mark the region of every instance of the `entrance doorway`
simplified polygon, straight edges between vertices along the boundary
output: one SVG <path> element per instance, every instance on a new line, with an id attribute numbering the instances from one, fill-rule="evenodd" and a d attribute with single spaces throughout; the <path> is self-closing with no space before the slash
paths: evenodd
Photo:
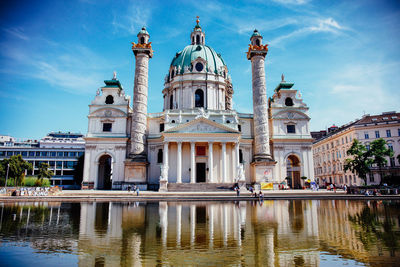
<path id="1" fill-rule="evenodd" d="M 196 182 L 198 183 L 202 183 L 206 182 L 206 163 L 196 163 Z"/>
<path id="2" fill-rule="evenodd" d="M 98 178 L 97 189 L 101 189 L 110 190 L 112 186 L 111 175 L 111 164 L 112 160 L 111 156 L 108 155 L 104 155 L 100 157 L 99 162 Z"/>
<path id="3" fill-rule="evenodd" d="M 287 169 L 287 173 L 288 181 L 287 179 L 288 185 L 289 187 L 295 189 L 301 189 L 300 172 L 301 168 L 299 159 L 294 155 L 290 155 L 287 159 L 286 163 Z"/>

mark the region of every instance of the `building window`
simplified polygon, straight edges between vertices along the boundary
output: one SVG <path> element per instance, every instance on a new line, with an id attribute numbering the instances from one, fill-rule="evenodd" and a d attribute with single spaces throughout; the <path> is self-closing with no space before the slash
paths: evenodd
<path id="1" fill-rule="evenodd" d="M 375 136 L 376 138 L 380 138 L 380 134 L 379 131 L 375 131 Z"/>
<path id="2" fill-rule="evenodd" d="M 163 150 L 161 149 L 158 150 L 157 159 L 157 163 L 163 163 Z"/>
<path id="3" fill-rule="evenodd" d="M 195 95 L 195 107 L 204 107 L 204 93 L 201 89 L 197 89 L 199 90 L 196 90 Z"/>
<path id="4" fill-rule="evenodd" d="M 63 152 L 57 152 L 57 157 L 63 157 Z"/>
<path id="5" fill-rule="evenodd" d="M 241 149 L 239 149 L 239 162 L 242 163 L 243 163 L 243 153 Z"/>
<path id="6" fill-rule="evenodd" d="M 145 38 L 143 37 L 140 38 L 140 43 L 143 44 L 145 43 Z"/>
<path id="7" fill-rule="evenodd" d="M 238 125 L 238 131 L 241 132 L 241 125 Z"/>
<path id="8" fill-rule="evenodd" d="M 345 137 L 346 143 L 348 143 L 348 139 L 347 136 Z"/>
<path id="9" fill-rule="evenodd" d="M 164 131 L 164 123 L 160 123 L 159 127 L 159 131 L 162 132 Z"/>
<path id="10" fill-rule="evenodd" d="M 400 127 L 398 130 L 398 136 L 400 136 Z"/>
<path id="11" fill-rule="evenodd" d="M 196 35 L 196 44 L 200 44 L 200 36 L 198 35 Z"/>
<path id="12" fill-rule="evenodd" d="M 285 99 L 285 105 L 288 106 L 293 106 L 293 102 L 292 98 L 288 97 Z"/>
<path id="13" fill-rule="evenodd" d="M 199 62 L 197 64 L 196 62 L 195 69 L 199 72 L 201 72 L 203 69 L 203 64 Z"/>
<path id="14" fill-rule="evenodd" d="M 35 152 L 34 151 L 30 151 L 29 154 L 30 157 L 34 157 L 35 156 Z"/>
<path id="15" fill-rule="evenodd" d="M 295 125 L 287 125 L 287 133 L 295 133 Z"/>
<path id="16" fill-rule="evenodd" d="M 22 151 L 21 154 L 24 158 L 25 157 L 28 155 L 28 152 L 26 151 Z"/>
<path id="17" fill-rule="evenodd" d="M 106 98 L 105 103 L 108 104 L 113 104 L 114 103 L 113 96 L 112 95 L 108 95 Z"/>
<path id="18" fill-rule="evenodd" d="M 56 157 L 56 152 L 50 152 L 50 156 L 52 157 Z"/>
<path id="19" fill-rule="evenodd" d="M 103 132 L 111 132 L 112 128 L 112 123 L 103 123 Z"/>
<path id="20" fill-rule="evenodd" d="M 345 176 L 345 184 L 347 184 L 348 183 L 347 176 L 346 174 Z"/>
<path id="21" fill-rule="evenodd" d="M 370 177 L 370 182 L 374 182 L 374 175 L 372 173 L 368 176 Z"/>
<path id="22" fill-rule="evenodd" d="M 173 95 L 171 95 L 170 98 L 170 109 L 173 109 Z"/>
<path id="23" fill-rule="evenodd" d="M 396 158 L 392 157 L 390 159 L 390 166 L 393 167 L 395 166 L 395 159 Z"/>
<path id="24" fill-rule="evenodd" d="M 393 144 L 392 143 L 388 143 L 388 147 L 392 152 L 393 150 Z"/>
<path id="25" fill-rule="evenodd" d="M 391 137 L 391 130 L 389 129 L 390 130 L 386 130 L 386 133 L 387 137 Z"/>
<path id="26" fill-rule="evenodd" d="M 364 132 L 364 135 L 365 139 L 369 139 L 369 134 L 366 132 Z"/>
<path id="27" fill-rule="evenodd" d="M 257 46 L 260 46 L 260 40 L 259 39 L 255 39 L 257 40 L 255 41 Z"/>
<path id="28" fill-rule="evenodd" d="M 370 148 L 370 145 L 368 144 L 367 143 L 366 148 L 369 152 Z"/>

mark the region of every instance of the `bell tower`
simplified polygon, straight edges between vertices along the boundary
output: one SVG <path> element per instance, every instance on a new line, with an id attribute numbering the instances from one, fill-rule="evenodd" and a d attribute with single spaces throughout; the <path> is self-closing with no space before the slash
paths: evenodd
<path id="1" fill-rule="evenodd" d="M 147 112 L 148 84 L 148 67 L 149 59 L 153 57 L 153 52 L 151 44 L 149 40 L 150 35 L 144 26 L 137 35 L 138 39 L 138 43 L 132 43 L 132 50 L 135 56 L 136 61 L 135 68 L 135 74 L 133 96 L 133 107 L 131 129 L 130 150 L 129 157 L 125 164 L 125 182 L 134 182 L 139 183 L 141 182 L 146 183 L 146 173 L 147 157 L 145 148 L 146 142 Z"/>
<path id="2" fill-rule="evenodd" d="M 265 75 L 265 57 L 268 52 L 268 45 L 262 45 L 262 35 L 255 29 L 250 39 L 251 43 L 248 50 L 247 55 L 248 60 L 251 60 L 252 70 L 252 83 L 254 122 L 254 156 L 252 164 L 253 168 L 253 176 L 256 182 L 269 182 L 273 177 L 273 167 L 275 163 L 271 156 L 270 149 L 268 106 Z"/>

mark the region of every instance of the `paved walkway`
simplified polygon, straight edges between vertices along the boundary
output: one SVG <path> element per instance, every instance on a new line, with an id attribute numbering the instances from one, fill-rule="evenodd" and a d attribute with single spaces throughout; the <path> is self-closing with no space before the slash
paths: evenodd
<path id="1" fill-rule="evenodd" d="M 171 201 L 200 201 L 209 200 L 213 201 L 222 200 L 228 201 L 237 200 L 260 200 L 252 196 L 250 192 L 242 192 L 238 197 L 235 191 L 205 192 L 167 192 L 145 191 L 140 191 L 139 196 L 134 192 L 111 190 L 64 190 L 60 194 L 53 196 L 43 196 L 39 197 L 27 196 L 0 196 L 0 201 L 4 201 L 8 202 L 13 201 L 94 201 L 160 201 L 164 200 Z M 264 200 L 295 199 L 371 199 L 387 199 L 400 200 L 400 195 L 369 196 L 359 195 L 348 195 L 342 190 L 337 190 L 337 192 L 329 191 L 323 189 L 318 191 L 304 190 L 263 190 Z"/>

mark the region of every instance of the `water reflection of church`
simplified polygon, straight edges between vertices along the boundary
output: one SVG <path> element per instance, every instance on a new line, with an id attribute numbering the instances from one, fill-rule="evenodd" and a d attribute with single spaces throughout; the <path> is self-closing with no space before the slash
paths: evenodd
<path id="1" fill-rule="evenodd" d="M 277 201 L 223 203 L 178 202 L 142 203 L 81 203 L 81 222 L 79 238 L 79 249 L 86 253 L 78 257 L 80 266 L 93 266 L 96 262 L 108 265 L 154 266 L 161 262 L 171 266 L 185 265 L 185 258 L 190 266 L 193 253 L 195 253 L 197 265 L 206 265 L 211 262 L 216 265 L 273 266 L 288 266 L 296 264 L 307 266 L 319 266 L 321 257 L 320 251 L 325 250 L 329 254 L 342 254 L 343 256 L 367 262 L 369 258 L 379 254 L 378 248 L 370 248 L 366 249 L 357 237 L 358 233 L 349 221 L 349 214 L 361 213 L 361 205 L 357 203 L 338 201 Z"/>

